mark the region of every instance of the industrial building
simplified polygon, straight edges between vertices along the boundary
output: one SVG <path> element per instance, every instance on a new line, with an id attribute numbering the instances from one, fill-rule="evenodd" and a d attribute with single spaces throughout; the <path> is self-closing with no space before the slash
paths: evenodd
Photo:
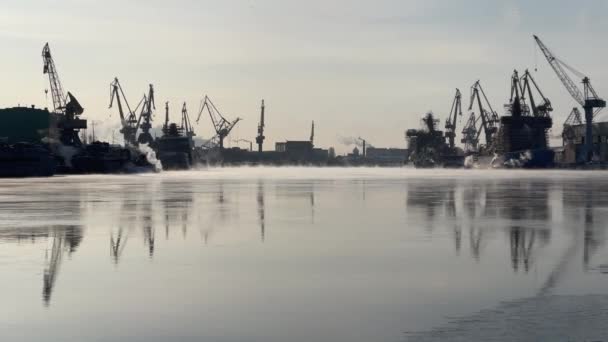
<path id="1" fill-rule="evenodd" d="M 290 162 L 300 163 L 315 162 L 313 163 L 323 162 L 327 162 L 329 155 L 328 149 L 314 148 L 312 141 L 286 141 L 284 142 L 275 142 L 275 152 L 280 153 L 286 161 Z"/>
<path id="2" fill-rule="evenodd" d="M 365 158 L 371 163 L 379 165 L 392 164 L 405 164 L 409 157 L 409 153 L 408 149 L 396 148 L 385 148 L 367 147 L 365 151 Z"/>
<path id="3" fill-rule="evenodd" d="M 352 152 L 342 157 L 338 157 L 339 164 L 355 166 L 401 166 L 407 163 L 409 156 L 409 150 L 400 148 L 379 148 L 366 146 L 362 146 L 362 149 L 355 147 Z"/>
<path id="4" fill-rule="evenodd" d="M 585 160 L 586 152 L 585 148 L 586 124 L 571 125 L 565 125 L 563 135 L 563 147 L 556 157 L 558 163 L 569 164 L 574 164 Z M 592 160 L 595 162 L 608 162 L 608 122 L 595 122 L 592 126 Z"/>

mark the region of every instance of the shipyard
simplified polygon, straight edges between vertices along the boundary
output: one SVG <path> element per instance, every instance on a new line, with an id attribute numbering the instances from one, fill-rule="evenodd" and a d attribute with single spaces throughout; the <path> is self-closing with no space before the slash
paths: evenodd
<path id="1" fill-rule="evenodd" d="M 87 1 L 10 0 L 0 4 L 2 90 L 0 94 L 0 298 L 0 334 L 2 341 L 291 342 L 330 341 L 477 342 L 608 341 L 608 110 L 608 72 L 605 67 L 608 2 L 591 1 L 373 1 L 175 0 L 170 2 L 125 0 Z"/>
<path id="2" fill-rule="evenodd" d="M 0 109 L 2 146 L 0 175 L 8 177 L 49 176 L 56 174 L 71 174 L 157 172 L 164 170 L 184 170 L 214 166 L 264 165 L 365 166 L 475 168 L 567 168 L 586 169 L 605 168 L 608 158 L 604 132 L 606 123 L 597 121 L 596 116 L 605 105 L 592 86 L 590 78 L 561 62 L 538 37 L 534 36 L 535 43 L 560 81 L 581 109 L 574 107 L 563 124 L 562 146 L 551 146 L 549 136 L 554 124 L 554 109 L 531 72 L 514 70 L 510 78 L 510 91 L 501 112 L 496 111 L 480 81 L 476 81 L 470 88 L 470 97 L 456 89 L 450 109 L 444 117 L 431 111 L 421 116 L 421 128 L 406 128 L 404 146 L 378 149 L 361 137 L 339 138 L 341 144 L 353 148 L 352 153 L 338 155 L 334 147 L 323 148 L 315 145 L 315 121 L 311 122 L 308 139 L 276 141 L 273 149 L 265 146 L 268 116 L 265 100 L 261 100 L 258 117 L 250 116 L 247 120 L 257 120 L 257 131 L 235 137 L 233 132 L 243 118 L 223 114 L 206 94 L 202 99 L 193 122 L 186 102 L 181 103 L 181 111 L 167 101 L 157 110 L 155 89 L 152 83 L 137 103 L 130 103 L 117 77 L 111 82 L 109 108 L 117 113 L 122 143 L 99 141 L 90 133 L 84 109 L 73 94 L 64 91 L 48 42 L 42 51 L 43 73 L 48 79 L 53 108 L 19 107 Z M 214 135 L 204 137 L 197 135 L 196 128 L 208 124 Z M 581 77 L 578 83 L 572 77 Z"/>

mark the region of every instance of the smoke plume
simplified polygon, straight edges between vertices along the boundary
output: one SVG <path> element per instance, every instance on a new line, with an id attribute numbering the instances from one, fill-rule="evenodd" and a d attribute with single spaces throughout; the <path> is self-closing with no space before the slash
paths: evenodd
<path id="1" fill-rule="evenodd" d="M 341 144 L 348 146 L 354 145 L 358 147 L 363 147 L 363 141 L 361 138 L 355 137 L 343 137 L 341 136 L 337 138 L 339 140 Z M 373 146 L 370 142 L 366 141 L 366 147 L 369 148 L 373 148 Z"/>

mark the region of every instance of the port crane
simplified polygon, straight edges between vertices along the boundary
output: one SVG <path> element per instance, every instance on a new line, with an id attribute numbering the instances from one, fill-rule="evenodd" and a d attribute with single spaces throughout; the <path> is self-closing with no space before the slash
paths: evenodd
<path id="1" fill-rule="evenodd" d="M 445 135 L 448 139 L 450 148 L 453 149 L 455 148 L 455 141 L 457 121 L 457 117 L 462 115 L 461 97 L 461 93 L 459 89 L 456 89 L 456 93 L 453 101 L 450 113 L 445 125 L 446 130 Z"/>
<path id="2" fill-rule="evenodd" d="M 212 140 L 217 140 L 221 151 L 224 147 L 224 140 L 230 133 L 235 126 L 241 119 L 237 117 L 234 121 L 230 122 L 222 115 L 207 95 L 205 95 L 196 121 L 198 124 L 205 109 L 206 109 L 211 119 L 216 135 Z"/>
<path id="3" fill-rule="evenodd" d="M 529 107 L 534 117 L 543 117 L 550 118 L 550 114 L 553 110 L 552 105 L 549 99 L 543 93 L 530 72 L 527 69 L 524 74 L 520 79 L 520 85 L 522 96 L 525 101 L 526 93 L 529 104 Z M 535 88 L 542 101 L 537 105 L 533 94 L 533 90 Z"/>
<path id="4" fill-rule="evenodd" d="M 189 115 L 187 109 L 186 102 L 184 102 L 182 108 L 182 116 L 181 127 L 187 137 L 191 138 L 195 136 L 196 135 L 194 132 L 193 127 L 190 121 Z"/>
<path id="5" fill-rule="evenodd" d="M 586 129 L 585 132 L 585 161 L 591 161 L 593 143 L 592 138 L 592 129 L 593 119 L 602 108 L 606 107 L 606 101 L 599 97 L 590 82 L 590 78 L 581 73 L 564 62 L 555 56 L 539 38 L 538 36 L 534 35 L 534 39 L 550 65 L 562 83 L 575 101 L 583 107 L 584 111 Z M 567 73 L 565 69 L 567 69 L 582 79 L 583 89 L 582 91 L 570 77 Z"/>
<path id="6" fill-rule="evenodd" d="M 264 133 L 265 123 L 265 106 L 264 101 L 262 98 L 261 108 L 260 121 L 258 127 L 258 134 L 256 138 L 256 142 L 258 146 L 258 151 L 260 154 L 263 150 L 263 143 L 265 139 Z"/>
<path id="7" fill-rule="evenodd" d="M 51 54 L 50 48 L 47 42 L 42 50 L 43 66 L 43 74 L 48 74 L 53 104 L 55 113 L 60 115 L 61 119 L 58 124 L 60 131 L 60 140 L 64 145 L 75 146 L 81 146 L 82 142 L 78 134 L 78 130 L 87 128 L 86 120 L 78 119 L 78 116 L 82 114 L 84 109 L 73 95 L 68 90 L 66 98 L 64 93 L 54 61 Z"/>
<path id="8" fill-rule="evenodd" d="M 566 126 L 582 125 L 583 123 L 581 114 L 578 108 L 574 107 L 569 115 L 566 120 L 564 124 Z"/>
<path id="9" fill-rule="evenodd" d="M 109 108 L 112 108 L 115 99 L 117 105 L 121 121 L 122 127 L 120 131 L 123 135 L 124 143 L 134 146 L 137 144 L 137 139 L 136 135 L 138 128 L 138 120 L 134 111 L 132 111 L 122 88 L 117 77 L 111 84 L 111 96 Z M 127 115 L 125 116 L 123 105 L 123 100 L 127 110 Z"/>
<path id="10" fill-rule="evenodd" d="M 498 114 L 493 110 L 479 80 L 471 88 L 471 93 L 469 111 L 471 111 L 477 102 L 478 108 L 478 114 L 481 119 L 482 126 L 486 141 L 486 146 L 488 147 L 492 144 L 494 136 L 497 132 L 497 125 L 499 121 Z M 479 130 L 476 139 L 478 140 L 482 130 Z M 488 111 L 483 105 L 484 101 L 488 109 Z"/>
<path id="11" fill-rule="evenodd" d="M 511 78 L 511 92 L 509 104 L 505 106 L 510 113 L 514 117 L 529 116 L 529 107 L 525 103 L 524 99 L 522 95 L 523 94 L 521 81 L 517 70 L 515 70 Z"/>
<path id="12" fill-rule="evenodd" d="M 461 141 L 464 145 L 465 151 L 468 152 L 472 152 L 477 151 L 478 143 L 479 142 L 478 135 L 477 124 L 478 119 L 475 115 L 475 113 L 471 112 L 469 118 L 464 126 L 462 131 L 463 137 Z"/>
<path id="13" fill-rule="evenodd" d="M 550 114 L 553 110 L 550 100 L 546 98 L 538 85 L 528 70 L 525 71 L 524 75 L 520 77 L 518 72 L 516 69 L 512 75 L 511 88 L 511 93 L 510 102 L 507 109 L 514 117 L 523 116 L 532 116 L 538 118 L 546 118 L 550 119 Z M 542 100 L 538 106 L 534 94 L 535 89 Z"/>
<path id="14" fill-rule="evenodd" d="M 150 144 L 154 142 L 154 138 L 152 136 L 150 132 L 152 125 L 153 110 L 155 110 L 154 90 L 152 83 L 149 86 L 148 94 L 143 97 L 142 101 L 143 105 L 138 119 L 137 128 L 142 130 L 137 139 L 138 144 Z"/>

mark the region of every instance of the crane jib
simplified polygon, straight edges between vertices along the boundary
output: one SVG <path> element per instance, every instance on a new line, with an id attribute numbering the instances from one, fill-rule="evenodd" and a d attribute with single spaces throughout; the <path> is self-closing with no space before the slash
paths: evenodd
<path id="1" fill-rule="evenodd" d="M 579 103 L 581 106 L 585 106 L 585 98 L 583 94 L 579 88 L 576 84 L 568 75 L 562 66 L 568 66 L 559 60 L 537 36 L 533 36 L 538 46 L 552 68 L 562 83 L 575 101 Z"/>

